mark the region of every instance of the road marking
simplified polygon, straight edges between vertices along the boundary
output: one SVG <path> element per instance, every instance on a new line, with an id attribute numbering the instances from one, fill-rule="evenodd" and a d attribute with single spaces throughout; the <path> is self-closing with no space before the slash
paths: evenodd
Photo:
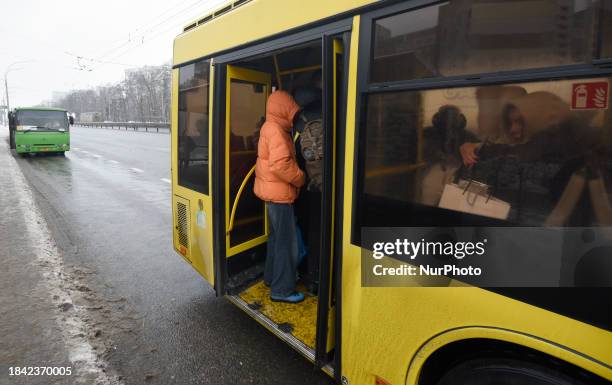
<path id="1" fill-rule="evenodd" d="M 119 164 L 119 162 L 115 160 L 108 160 L 110 163 L 115 164 Z"/>
<path id="2" fill-rule="evenodd" d="M 144 171 L 144 170 L 137 168 L 130 168 L 130 170 L 131 170 L 138 173 L 143 173 Z"/>
<path id="3" fill-rule="evenodd" d="M 169 184 L 173 183 L 170 181 L 172 180 L 170 180 L 166 178 L 161 178 L 161 181 L 165 182 Z"/>

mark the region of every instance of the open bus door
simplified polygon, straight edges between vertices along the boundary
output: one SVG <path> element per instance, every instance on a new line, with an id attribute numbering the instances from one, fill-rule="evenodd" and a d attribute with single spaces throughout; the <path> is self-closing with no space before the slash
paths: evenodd
<path id="1" fill-rule="evenodd" d="M 271 88 L 271 75 L 266 73 L 251 70 L 227 65 L 225 136 L 225 218 L 226 227 L 225 236 L 225 253 L 228 258 L 265 243 L 267 239 L 267 228 L 265 204 L 253 193 L 254 179 L 254 169 L 257 157 L 257 143 L 261 126 L 265 120 L 266 104 Z"/>
<path id="2" fill-rule="evenodd" d="M 219 267 L 220 279 L 217 294 L 224 295 L 320 367 L 331 369 L 330 361 L 336 346 L 335 321 L 335 294 L 337 284 L 334 280 L 334 260 L 341 237 L 337 233 L 338 229 L 336 211 L 340 209 L 338 183 L 342 175 L 337 169 L 344 166 L 337 159 L 339 140 L 336 136 L 343 114 L 345 74 L 344 46 L 347 37 L 325 35 L 318 46 L 322 59 L 318 68 L 322 73 L 322 112 L 324 157 L 323 162 L 323 181 L 318 205 L 309 207 L 309 211 L 319 211 L 310 224 L 317 234 L 316 250 L 310 249 L 317 262 L 318 289 L 309 293 L 304 303 L 278 310 L 266 297 L 269 290 L 260 282 L 268 234 L 268 227 L 265 203 L 255 196 L 253 191 L 259 131 L 265 120 L 267 98 L 272 90 L 272 77 L 276 72 L 278 84 L 282 84 L 278 77 L 294 73 L 315 72 L 317 66 L 298 67 L 292 70 L 278 67 L 278 63 L 265 72 L 230 64 L 216 63 L 217 81 L 224 85 L 223 90 L 217 90 L 217 100 L 221 101 L 216 110 L 218 130 L 216 143 L 218 150 L 214 158 L 219 164 L 215 167 L 218 177 L 213 178 L 213 191 L 217 197 L 218 231 L 215 237 L 218 245 L 215 262 Z M 266 61 L 260 57 L 245 63 L 250 67 L 265 67 Z M 284 49 L 285 61 L 292 52 L 303 53 L 308 51 L 302 45 L 294 50 Z M 269 57 L 274 63 L 276 52 L 270 52 Z M 318 47 L 312 42 L 309 47 Z"/>
<path id="3" fill-rule="evenodd" d="M 8 118 L 9 132 L 9 141 L 10 149 L 14 149 L 16 148 L 15 141 L 15 128 L 16 130 L 15 124 L 16 126 L 15 119 L 15 114 L 9 110 L 7 114 Z"/>
<path id="4" fill-rule="evenodd" d="M 339 225 L 342 209 L 339 197 L 342 193 L 339 188 L 342 184 L 342 174 L 337 171 L 344 166 L 338 157 L 341 152 L 339 133 L 340 127 L 344 121 L 343 116 L 345 100 L 344 89 L 346 74 L 344 46 L 349 40 L 351 34 L 347 33 L 344 37 L 325 37 L 324 46 L 323 63 L 324 99 L 323 112 L 324 126 L 332 128 L 325 130 L 323 176 L 324 181 L 322 190 L 321 257 L 319 299 L 317 314 L 316 349 L 315 361 L 318 366 L 327 369 L 331 354 L 337 347 L 336 322 L 336 292 L 339 283 L 337 274 L 338 256 L 342 239 Z M 333 367 L 337 370 L 339 359 L 335 358 Z"/>

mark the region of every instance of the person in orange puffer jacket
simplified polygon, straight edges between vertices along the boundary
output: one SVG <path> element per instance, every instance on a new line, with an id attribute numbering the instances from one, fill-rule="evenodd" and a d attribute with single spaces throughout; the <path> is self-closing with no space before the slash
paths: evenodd
<path id="1" fill-rule="evenodd" d="M 258 155 L 255 170 L 254 193 L 267 204 L 269 230 L 264 275 L 264 283 L 271 287 L 271 300 L 298 304 L 304 300 L 304 295 L 296 291 L 296 273 L 298 261 L 298 245 L 293 205 L 305 180 L 305 174 L 297 165 L 295 148 L 291 136 L 291 130 L 299 114 L 300 108 L 291 95 L 283 91 L 275 91 L 268 97 L 266 112 L 266 120 L 261 129 L 258 144 Z"/>

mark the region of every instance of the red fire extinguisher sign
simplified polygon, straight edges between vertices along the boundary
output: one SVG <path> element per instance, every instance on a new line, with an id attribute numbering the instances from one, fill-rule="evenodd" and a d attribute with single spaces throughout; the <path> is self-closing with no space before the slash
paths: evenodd
<path id="1" fill-rule="evenodd" d="M 574 83 L 572 87 L 572 103 L 571 105 L 573 110 L 603 110 L 608 109 L 609 103 L 609 83 L 606 81 L 601 81 L 597 82 Z"/>

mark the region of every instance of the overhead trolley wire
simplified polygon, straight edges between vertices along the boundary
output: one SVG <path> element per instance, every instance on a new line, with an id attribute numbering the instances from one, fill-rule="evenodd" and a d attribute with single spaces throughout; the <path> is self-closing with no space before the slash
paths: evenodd
<path id="1" fill-rule="evenodd" d="M 137 37 L 140 36 L 142 42 L 147 33 L 154 31 L 158 27 L 166 23 L 177 16 L 183 13 L 194 9 L 192 8 L 206 0 L 198 0 L 182 8 L 153 25 L 149 27 L 146 27 L 160 17 L 164 16 L 168 11 L 168 10 L 149 20 L 150 21 L 131 31 L 128 35 L 128 39 L 121 44 L 108 50 L 101 55 L 95 58 L 101 60 L 108 56 L 113 54 L 124 47 L 136 42 L 137 44 Z M 144 32 L 140 35 L 136 34 L 132 37 L 133 32 L 134 33 L 138 31 Z"/>
<path id="2" fill-rule="evenodd" d="M 209 0 L 207 3 L 214 3 L 207 8 L 203 10 L 199 10 L 196 12 L 186 20 L 183 19 L 177 23 L 175 23 L 164 29 L 156 33 L 145 39 L 143 34 L 143 38 L 141 42 L 137 42 L 133 45 L 110 56 L 108 60 L 115 60 L 121 57 L 135 49 L 143 45 L 152 41 L 161 36 L 165 33 L 175 28 L 184 24 L 188 21 L 200 14 L 208 12 L 212 10 L 219 5 L 222 1 Z M 164 23 L 158 23 L 159 26 Z M 152 32 L 152 29 L 148 30 Z M 113 64 L 111 62 L 107 64 Z"/>

